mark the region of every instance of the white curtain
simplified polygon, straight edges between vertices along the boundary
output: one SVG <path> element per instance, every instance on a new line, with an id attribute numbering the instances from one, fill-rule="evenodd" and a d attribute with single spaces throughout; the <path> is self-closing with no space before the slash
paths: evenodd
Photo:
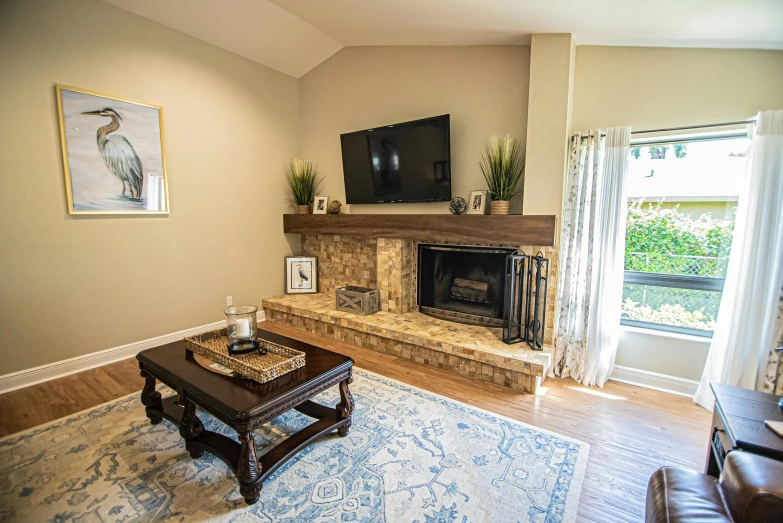
<path id="1" fill-rule="evenodd" d="M 558 285 L 558 311 L 555 328 L 555 348 L 551 376 L 571 377 L 582 384 L 603 386 L 613 368 L 618 343 L 624 257 L 628 159 L 630 144 L 630 127 L 609 128 L 604 139 L 598 130 L 584 137 L 578 132 L 572 139 L 561 223 L 560 262 Z"/>
<path id="2" fill-rule="evenodd" d="M 773 341 L 783 275 L 783 110 L 759 112 L 755 128 L 751 128 L 751 142 L 746 169 L 746 183 L 740 195 L 734 236 L 720 309 L 703 374 L 693 401 L 712 410 L 714 399 L 709 387 L 710 383 L 721 383 L 752 389 L 763 390 L 770 347 Z"/>

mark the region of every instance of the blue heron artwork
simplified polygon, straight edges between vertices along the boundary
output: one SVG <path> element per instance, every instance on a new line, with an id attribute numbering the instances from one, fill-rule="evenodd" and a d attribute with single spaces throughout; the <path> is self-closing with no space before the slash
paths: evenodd
<path id="1" fill-rule="evenodd" d="M 86 213 L 99 214 L 168 213 L 168 197 L 166 180 L 161 107 L 108 97 L 69 87 L 57 86 L 63 156 L 65 166 L 66 188 L 69 212 L 73 214 Z"/>
<path id="2" fill-rule="evenodd" d="M 286 257 L 286 293 L 290 294 L 301 293 L 317 293 L 317 257 L 301 256 L 298 257 Z"/>

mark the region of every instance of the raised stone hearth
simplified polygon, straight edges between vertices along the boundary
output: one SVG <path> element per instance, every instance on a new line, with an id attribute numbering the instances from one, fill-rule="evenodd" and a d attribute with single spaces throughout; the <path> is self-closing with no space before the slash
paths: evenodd
<path id="1" fill-rule="evenodd" d="M 547 351 L 533 351 L 525 344 L 508 345 L 502 342 L 500 329 L 461 324 L 433 318 L 417 312 L 396 313 L 383 311 L 367 316 L 362 316 L 335 310 L 335 296 L 331 294 L 290 295 L 264 299 L 262 303 L 267 321 L 279 322 L 293 327 L 380 352 L 405 358 L 435 367 L 452 371 L 462 375 L 500 384 L 529 393 L 536 393 L 551 363 L 551 354 Z"/>

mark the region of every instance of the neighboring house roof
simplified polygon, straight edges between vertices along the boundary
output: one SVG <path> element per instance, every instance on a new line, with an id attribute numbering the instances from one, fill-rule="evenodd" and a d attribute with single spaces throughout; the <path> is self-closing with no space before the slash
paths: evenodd
<path id="1" fill-rule="evenodd" d="M 712 157 L 678 158 L 674 157 L 673 151 L 669 150 L 665 159 L 651 160 L 644 149 L 639 159 L 631 158 L 629 166 L 629 188 L 628 195 L 630 199 L 662 200 L 675 202 L 680 201 L 737 201 L 744 176 L 745 157 L 732 157 L 728 156 Z"/>

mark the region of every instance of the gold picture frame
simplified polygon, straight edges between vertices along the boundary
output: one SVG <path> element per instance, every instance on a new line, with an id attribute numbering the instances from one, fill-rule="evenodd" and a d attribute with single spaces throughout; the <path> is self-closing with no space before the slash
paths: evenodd
<path id="1" fill-rule="evenodd" d="M 103 214 L 122 215 L 151 214 L 166 215 L 170 214 L 162 106 L 155 105 L 64 85 L 55 84 L 68 214 L 99 215 Z"/>

